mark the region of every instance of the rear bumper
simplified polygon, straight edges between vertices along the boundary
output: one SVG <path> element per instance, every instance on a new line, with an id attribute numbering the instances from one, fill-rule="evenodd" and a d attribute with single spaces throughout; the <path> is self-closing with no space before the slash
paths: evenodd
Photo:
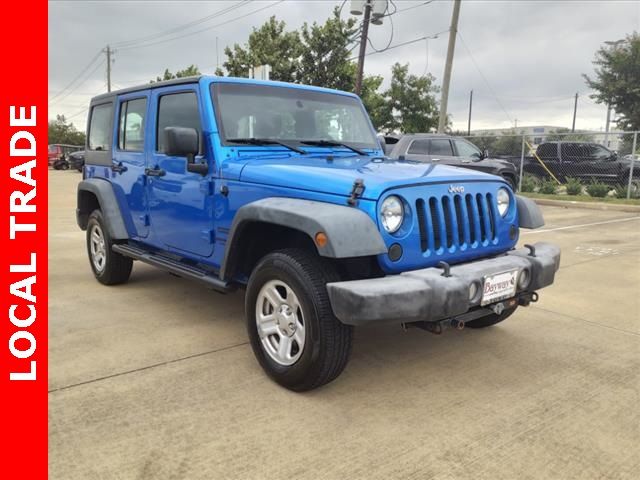
<path id="1" fill-rule="evenodd" d="M 442 276 L 443 270 L 439 268 L 428 268 L 380 278 L 329 283 L 327 289 L 334 313 L 341 322 L 351 325 L 362 325 L 375 323 L 437 321 L 465 314 L 469 311 L 480 307 L 480 294 L 470 301 L 469 294 L 472 283 L 476 284 L 481 294 L 484 276 L 512 270 L 527 270 L 530 275 L 530 280 L 526 288 L 517 290 L 517 295 L 538 290 L 552 284 L 560 262 L 560 248 L 552 244 L 541 242 L 533 245 L 535 249 L 535 256 L 531 255 L 528 249 L 524 248 L 510 251 L 500 256 L 452 266 L 449 277 Z"/>

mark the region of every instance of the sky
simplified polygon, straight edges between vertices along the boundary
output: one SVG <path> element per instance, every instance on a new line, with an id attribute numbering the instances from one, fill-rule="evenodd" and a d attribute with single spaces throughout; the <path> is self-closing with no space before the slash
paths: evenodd
<path id="1" fill-rule="evenodd" d="M 581 74 L 593 74 L 593 55 L 605 41 L 615 41 L 634 31 L 640 31 L 640 1 L 542 1 L 462 0 L 449 98 L 449 109 L 454 129 L 467 130 L 469 92 L 473 90 L 472 129 L 503 128 L 517 126 L 548 125 L 571 128 L 575 94 L 579 93 L 576 129 L 605 130 L 606 106 L 595 104 Z M 245 43 L 250 33 L 274 15 L 291 29 L 297 29 L 305 22 L 324 22 L 341 0 L 121 1 L 76 1 L 49 1 L 49 119 L 62 113 L 80 129 L 85 129 L 87 105 L 92 96 L 106 91 L 106 55 L 100 52 L 108 45 L 114 46 L 111 80 L 114 89 L 146 83 L 168 69 L 176 71 L 195 63 L 203 73 L 212 74 L 218 62 L 224 63 L 224 46 Z M 378 53 L 368 47 L 364 74 L 383 75 L 388 86 L 392 63 L 410 63 L 410 73 L 420 75 L 429 72 L 440 85 L 443 77 L 453 2 L 446 0 L 395 0 L 398 12 L 392 16 L 394 29 L 387 17 L 381 26 L 370 25 L 370 39 L 377 50 L 441 32 L 436 39 L 424 40 Z M 349 16 L 349 0 L 342 10 L 343 19 Z"/>

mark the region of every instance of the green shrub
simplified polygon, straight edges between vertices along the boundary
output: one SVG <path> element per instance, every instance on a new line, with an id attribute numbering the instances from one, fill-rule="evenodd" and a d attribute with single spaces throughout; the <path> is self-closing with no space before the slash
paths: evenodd
<path id="1" fill-rule="evenodd" d="M 557 183 L 553 180 L 544 180 L 540 186 L 539 193 L 546 194 L 555 194 L 557 187 Z"/>
<path id="2" fill-rule="evenodd" d="M 567 178 L 566 189 L 567 195 L 580 195 L 582 192 L 582 186 L 581 182 L 577 179 L 573 178 Z"/>
<path id="3" fill-rule="evenodd" d="M 628 184 L 621 185 L 617 185 L 615 188 L 615 195 L 617 198 L 626 199 L 628 190 Z M 631 189 L 631 194 L 629 198 L 640 198 L 640 186 L 637 182 L 633 182 Z"/>
<path id="4" fill-rule="evenodd" d="M 591 197 L 595 197 L 602 198 L 606 197 L 610 189 L 608 185 L 596 181 L 592 181 L 586 188 L 587 192 Z"/>
<path id="5" fill-rule="evenodd" d="M 520 191 L 523 192 L 534 192 L 539 183 L 537 178 L 534 176 L 530 175 L 526 174 L 528 175 L 524 175 L 522 179 Z"/>

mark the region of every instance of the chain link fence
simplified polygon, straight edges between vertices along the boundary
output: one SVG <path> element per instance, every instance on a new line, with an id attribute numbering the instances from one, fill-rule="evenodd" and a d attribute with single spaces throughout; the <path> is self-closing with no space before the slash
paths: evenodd
<path id="1" fill-rule="evenodd" d="M 640 198 L 640 139 L 637 131 L 598 133 L 586 132 L 531 134 L 477 134 L 463 137 L 494 158 L 499 158 L 513 163 L 519 173 L 518 191 L 571 196 L 587 195 L 593 197 Z"/>

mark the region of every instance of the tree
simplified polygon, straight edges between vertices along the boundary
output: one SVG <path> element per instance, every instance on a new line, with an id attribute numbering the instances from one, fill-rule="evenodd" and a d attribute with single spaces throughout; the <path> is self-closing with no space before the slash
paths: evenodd
<path id="1" fill-rule="evenodd" d="M 225 47 L 225 53 L 227 60 L 222 64 L 230 76 L 241 77 L 248 77 L 250 68 L 267 64 L 271 66 L 271 79 L 294 83 L 299 65 L 298 60 L 301 54 L 300 34 L 296 31 L 285 32 L 285 22 L 276 20 L 274 15 L 267 22 L 250 34 L 247 44 L 243 47 L 236 43 L 233 48 Z"/>
<path id="2" fill-rule="evenodd" d="M 302 43 L 300 51 L 300 57 L 296 75 L 296 82 L 304 84 L 315 85 L 349 91 L 354 90 L 356 68 L 354 63 L 349 61 L 350 53 L 349 47 L 357 30 L 355 26 L 356 20 L 352 18 L 344 22 L 340 17 L 339 10 L 336 6 L 332 16 L 322 25 L 318 25 L 315 21 L 310 27 L 306 22 L 302 27 L 300 35 Z"/>
<path id="3" fill-rule="evenodd" d="M 594 142 L 594 137 L 590 134 L 585 132 L 577 131 L 572 133 L 570 129 L 566 128 L 560 128 L 550 131 L 545 137 L 545 141 L 566 141 L 589 142 Z"/>
<path id="4" fill-rule="evenodd" d="M 57 115 L 55 120 L 50 120 L 48 123 L 48 140 L 49 144 L 58 144 L 81 145 L 85 145 L 85 133 L 77 130 L 73 123 L 68 123 L 64 115 Z"/>
<path id="5" fill-rule="evenodd" d="M 393 120 L 392 111 L 385 96 L 378 91 L 383 81 L 383 76 L 365 76 L 363 80 L 361 96 L 362 101 L 370 117 L 375 129 L 379 131 L 388 130 L 385 126 L 391 124 Z M 355 79 L 355 70 L 353 79 Z"/>
<path id="6" fill-rule="evenodd" d="M 388 107 L 392 113 L 392 117 L 382 126 L 387 130 L 397 130 L 404 133 L 426 132 L 437 127 L 439 112 L 435 95 L 438 93 L 439 89 L 434 83 L 433 75 L 417 76 L 408 73 L 409 64 L 402 65 L 397 63 L 392 66 L 391 86 L 385 93 Z"/>
<path id="7" fill-rule="evenodd" d="M 194 65 L 190 65 L 190 66 L 182 70 L 176 72 L 175 74 L 169 71 L 169 69 L 165 69 L 164 73 L 162 77 L 158 76 L 155 80 L 151 80 L 150 84 L 152 83 L 186 77 L 202 75 L 198 67 Z"/>
<path id="8" fill-rule="evenodd" d="M 595 77 L 583 76 L 588 86 L 597 92 L 590 96 L 598 103 L 603 103 L 612 107 L 619 116 L 616 121 L 618 128 L 625 130 L 640 130 L 640 34 L 634 32 L 623 39 L 600 48 L 596 53 L 593 63 L 595 67 Z"/>

